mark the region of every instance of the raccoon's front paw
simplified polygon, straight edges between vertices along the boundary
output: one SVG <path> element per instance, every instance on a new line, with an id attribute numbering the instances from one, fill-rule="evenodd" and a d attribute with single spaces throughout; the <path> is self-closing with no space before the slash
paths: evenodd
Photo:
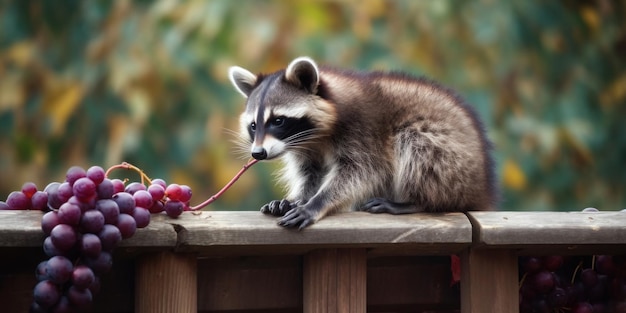
<path id="1" fill-rule="evenodd" d="M 281 200 L 273 200 L 266 204 L 261 207 L 260 211 L 265 214 L 270 214 L 274 216 L 284 216 L 287 212 L 291 210 L 297 206 L 298 202 L 292 203 L 286 199 Z"/>
<path id="2" fill-rule="evenodd" d="M 303 206 L 297 206 L 286 214 L 277 224 L 284 227 L 293 228 L 298 227 L 299 231 L 310 225 L 314 223 L 318 212 L 312 212 L 308 210 Z"/>

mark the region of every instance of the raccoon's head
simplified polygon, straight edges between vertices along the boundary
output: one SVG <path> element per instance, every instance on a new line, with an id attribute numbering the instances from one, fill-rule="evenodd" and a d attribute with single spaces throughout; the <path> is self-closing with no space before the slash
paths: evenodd
<path id="1" fill-rule="evenodd" d="M 251 156 L 258 160 L 273 159 L 283 155 L 287 151 L 297 151 L 305 149 L 311 149 L 310 145 L 330 130 L 335 120 L 335 110 L 333 104 L 318 96 L 318 90 L 320 82 L 320 72 L 314 61 L 307 57 L 300 57 L 292 61 L 286 69 L 267 75 L 255 75 L 240 67 L 230 67 L 229 72 L 229 77 L 233 85 L 247 100 L 245 109 L 240 118 L 241 134 L 249 138 Z"/>

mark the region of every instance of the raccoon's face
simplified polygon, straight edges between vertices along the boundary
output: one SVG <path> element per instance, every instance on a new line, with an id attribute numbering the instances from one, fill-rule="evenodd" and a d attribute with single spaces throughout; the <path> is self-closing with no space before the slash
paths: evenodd
<path id="1" fill-rule="evenodd" d="M 328 103 L 316 95 L 319 82 L 319 75 L 318 68 L 310 58 L 298 58 L 292 62 L 286 70 L 267 75 L 257 76 L 240 67 L 232 67 L 229 71 L 229 77 L 234 86 L 243 96 L 247 98 L 245 110 L 240 117 L 241 133 L 248 136 L 251 144 L 250 153 L 257 160 L 273 159 L 281 156 L 288 151 L 298 151 L 298 149 L 307 149 L 307 145 L 315 140 L 326 127 L 324 122 L 319 119 L 329 119 L 322 116 L 319 106 L 328 107 Z"/>

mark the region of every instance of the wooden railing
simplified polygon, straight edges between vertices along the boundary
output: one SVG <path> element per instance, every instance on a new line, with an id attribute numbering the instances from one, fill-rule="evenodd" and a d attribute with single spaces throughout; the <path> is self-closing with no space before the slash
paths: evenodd
<path id="1" fill-rule="evenodd" d="M 178 220 L 155 214 L 149 226 L 123 242 L 115 251 L 113 270 L 101 278 L 102 290 L 95 295 L 93 312 L 435 312 L 518 312 L 518 256 L 528 254 L 626 254 L 626 213 L 486 212 L 405 215 L 401 216 L 348 213 L 333 215 L 302 231 L 287 230 L 276 225 L 276 219 L 256 212 L 207 212 L 197 214 L 185 213 Z M 41 248 L 44 236 L 40 228 L 41 213 L 28 211 L 0 211 L 0 300 L 3 312 L 26 312 L 32 298 L 32 289 L 35 284 L 34 269 L 39 262 L 46 259 Z M 459 255 L 461 260 L 461 283 L 451 286 L 450 255 Z"/>

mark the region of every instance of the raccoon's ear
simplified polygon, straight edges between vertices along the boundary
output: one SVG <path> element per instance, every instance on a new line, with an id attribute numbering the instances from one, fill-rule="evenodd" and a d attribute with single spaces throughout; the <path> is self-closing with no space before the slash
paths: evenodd
<path id="1" fill-rule="evenodd" d="M 237 66 L 229 67 L 228 75 L 231 82 L 238 92 L 242 94 L 246 98 L 248 98 L 254 88 L 257 80 L 257 76 L 245 69 Z"/>
<path id="2" fill-rule="evenodd" d="M 314 94 L 316 94 L 319 83 L 319 72 L 318 68 L 316 64 L 311 58 L 307 57 L 300 57 L 295 59 L 290 63 L 285 72 L 285 76 L 286 80 Z"/>

